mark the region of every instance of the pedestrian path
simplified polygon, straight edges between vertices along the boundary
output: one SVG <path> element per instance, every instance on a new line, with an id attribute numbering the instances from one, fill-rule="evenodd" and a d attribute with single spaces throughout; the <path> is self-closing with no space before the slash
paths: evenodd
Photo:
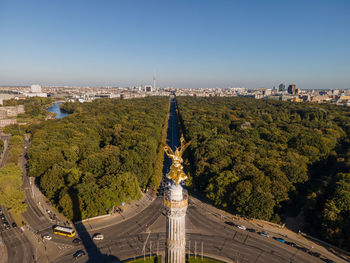
<path id="1" fill-rule="evenodd" d="M 331 258 L 334 257 L 333 253 L 327 250 L 327 248 L 317 244 L 290 230 L 281 225 L 261 220 L 244 218 L 238 215 L 234 215 L 225 211 L 215 207 L 212 205 L 201 201 L 195 197 L 191 196 L 190 199 L 190 204 L 194 206 L 200 210 L 203 214 L 207 215 L 216 221 L 225 222 L 233 222 L 238 225 L 243 225 L 250 228 L 254 228 L 256 230 L 269 233 L 275 235 L 279 235 L 289 239 L 295 242 L 299 245 L 301 245 L 308 249 L 319 252 L 323 255 Z M 345 262 L 338 258 L 336 259 L 340 262 Z M 345 255 L 340 255 L 343 257 Z"/>
<path id="2" fill-rule="evenodd" d="M 127 203 L 122 207 L 122 211 L 113 213 L 113 214 L 102 217 L 91 218 L 87 220 L 83 220 L 82 222 L 75 223 L 76 226 L 79 226 L 79 224 L 83 224 L 87 231 L 94 231 L 112 226 L 122 222 L 138 214 L 148 207 L 155 199 L 155 195 L 146 193 L 148 194 L 143 194 L 141 199 L 133 202 Z"/>

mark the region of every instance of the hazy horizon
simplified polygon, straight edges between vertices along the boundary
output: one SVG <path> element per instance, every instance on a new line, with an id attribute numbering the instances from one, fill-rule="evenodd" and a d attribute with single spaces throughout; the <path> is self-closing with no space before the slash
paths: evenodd
<path id="1" fill-rule="evenodd" d="M 282 83 L 286 85 L 293 84 L 302 89 L 350 89 L 350 53 L 349 49 L 350 45 L 350 2 L 345 0 L 333 1 L 272 1 L 183 1 L 169 2 L 159 1 L 82 1 L 38 1 L 32 2 L 16 0 L 5 1 L 0 4 L 0 33 L 3 38 L 0 44 L 0 85 L 25 85 L 38 84 L 50 86 L 131 86 L 152 83 L 153 72 L 157 73 L 157 86 L 164 87 L 170 86 L 181 88 L 245 87 L 251 89 L 262 88 L 271 88 Z"/>

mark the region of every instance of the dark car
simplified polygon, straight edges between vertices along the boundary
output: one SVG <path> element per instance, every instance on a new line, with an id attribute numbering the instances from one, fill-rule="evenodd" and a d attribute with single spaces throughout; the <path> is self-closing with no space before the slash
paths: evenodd
<path id="1" fill-rule="evenodd" d="M 322 260 L 325 261 L 327 263 L 333 263 L 335 262 L 329 259 L 325 258 L 325 259 Z"/>
<path id="2" fill-rule="evenodd" d="M 10 229 L 10 225 L 8 223 L 6 224 L 5 225 L 6 230 L 9 230 Z"/>
<path id="3" fill-rule="evenodd" d="M 321 254 L 317 252 L 309 251 L 308 250 L 308 254 L 309 254 L 316 257 L 320 258 Z"/>
<path id="4" fill-rule="evenodd" d="M 296 244 L 293 242 L 287 242 L 286 240 L 285 244 L 290 245 L 288 246 L 296 247 Z"/>
<path id="5" fill-rule="evenodd" d="M 287 242 L 283 239 L 278 237 L 274 237 L 272 238 L 279 242 L 283 243 Z"/>
<path id="6" fill-rule="evenodd" d="M 82 244 L 82 243 L 81 239 L 77 238 L 75 238 L 72 242 L 73 244 L 78 245 Z"/>
<path id="7" fill-rule="evenodd" d="M 236 226 L 233 222 L 227 221 L 225 221 L 225 224 L 232 226 Z"/>
<path id="8" fill-rule="evenodd" d="M 76 259 L 77 259 L 85 255 L 85 252 L 81 250 L 79 250 L 75 253 L 74 253 L 73 257 Z"/>
<path id="9" fill-rule="evenodd" d="M 307 249 L 303 247 L 297 246 L 295 247 L 299 250 L 305 251 L 303 252 L 308 252 L 308 249 Z"/>
<path id="10" fill-rule="evenodd" d="M 13 228 L 17 228 L 17 224 L 14 222 L 13 221 L 12 226 Z"/>
<path id="11" fill-rule="evenodd" d="M 246 231 L 254 233 L 256 232 L 256 230 L 251 228 L 247 228 Z"/>

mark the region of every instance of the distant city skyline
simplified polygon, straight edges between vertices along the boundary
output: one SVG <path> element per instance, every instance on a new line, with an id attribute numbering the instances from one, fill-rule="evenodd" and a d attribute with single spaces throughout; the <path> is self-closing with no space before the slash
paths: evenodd
<path id="1" fill-rule="evenodd" d="M 350 89 L 350 15 L 350 2 L 345 0 L 276 1 L 272 0 L 260 1 L 212 1 L 198 0 L 188 1 L 182 0 L 171 2 L 158 0 L 142 1 L 87 1 L 79 0 L 43 1 L 5 0 L 0 3 L 0 85 L 29 85 L 33 84 L 66 86 L 129 86 L 145 84 L 153 84 L 153 75 L 157 74 L 157 87 L 173 86 L 179 88 L 204 88 L 223 87 L 270 88 L 283 83 L 287 86 L 292 84 L 301 89 Z"/>

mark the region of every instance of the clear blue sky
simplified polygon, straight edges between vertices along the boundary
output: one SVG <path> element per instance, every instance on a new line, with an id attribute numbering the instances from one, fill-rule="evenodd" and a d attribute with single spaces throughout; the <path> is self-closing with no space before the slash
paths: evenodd
<path id="1" fill-rule="evenodd" d="M 240 1 L 228 0 L 175 0 L 169 1 L 137 0 L 30 0 L 0 0 L 0 85 L 14 85 L 38 83 L 44 85 L 134 85 L 152 82 L 153 71 L 156 71 L 159 85 L 181 87 L 211 87 L 244 86 L 250 88 L 271 87 L 282 82 L 286 84 L 294 83 L 301 88 L 350 88 L 350 1 L 346 0 L 244 0 Z"/>

